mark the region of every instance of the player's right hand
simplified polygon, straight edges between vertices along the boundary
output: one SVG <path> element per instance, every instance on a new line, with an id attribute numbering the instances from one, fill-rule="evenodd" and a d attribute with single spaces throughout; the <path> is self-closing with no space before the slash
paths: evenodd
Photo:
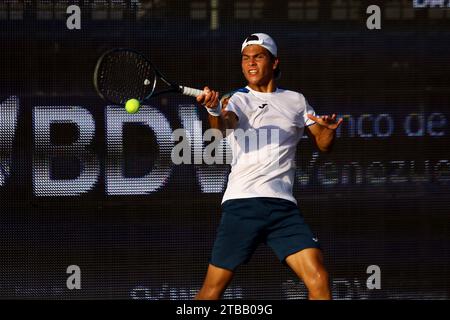
<path id="1" fill-rule="evenodd" d="M 204 93 L 196 97 L 197 102 L 203 106 L 207 108 L 211 108 L 213 109 L 217 108 L 217 107 L 219 103 L 219 92 L 213 91 L 215 90 L 210 90 L 209 87 L 205 86 L 203 91 Z"/>

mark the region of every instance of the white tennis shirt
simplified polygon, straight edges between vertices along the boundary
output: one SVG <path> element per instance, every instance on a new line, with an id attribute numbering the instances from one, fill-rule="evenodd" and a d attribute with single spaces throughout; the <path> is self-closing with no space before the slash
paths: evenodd
<path id="1" fill-rule="evenodd" d="M 230 199 L 235 199 L 259 197 L 271 197 L 284 199 L 297 203 L 292 193 L 295 171 L 295 163 L 296 147 L 304 132 L 304 128 L 315 123 L 307 117 L 307 114 L 315 115 L 313 108 L 308 104 L 305 98 L 301 93 L 277 88 L 275 92 L 265 93 L 254 91 L 248 86 L 235 92 L 229 100 L 225 110 L 234 112 L 239 117 L 237 128 L 227 137 L 232 153 L 231 172 L 229 176 L 227 188 L 222 199 L 222 203 Z"/>

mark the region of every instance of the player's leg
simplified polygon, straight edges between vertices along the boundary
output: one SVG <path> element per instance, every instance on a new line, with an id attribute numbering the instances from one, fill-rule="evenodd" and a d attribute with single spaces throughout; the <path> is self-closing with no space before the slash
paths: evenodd
<path id="1" fill-rule="evenodd" d="M 323 260 L 318 239 L 314 235 L 308 225 L 304 220 L 302 215 L 299 209 L 295 203 L 282 199 L 269 199 L 266 205 L 271 208 L 270 224 L 267 229 L 267 244 L 274 250 L 280 261 L 284 262 L 303 280 L 309 291 L 309 299 L 330 299 L 330 292 L 328 282 L 328 275 L 323 264 Z"/>
<path id="2" fill-rule="evenodd" d="M 290 255 L 285 260 L 287 264 L 305 284 L 309 292 L 309 299 L 316 300 L 326 300 L 331 299 L 328 274 L 324 266 L 322 252 L 317 248 L 308 248 Z"/>
<path id="3" fill-rule="evenodd" d="M 208 270 L 202 287 L 195 297 L 196 300 L 216 300 L 220 298 L 228 286 L 232 279 L 234 273 L 229 270 L 217 267 L 211 264 L 209 264 Z"/>
<path id="4" fill-rule="evenodd" d="M 265 209 L 257 198 L 251 198 L 249 199 L 235 199 L 226 201 L 222 206 L 222 216 L 213 248 L 211 256 L 210 262 L 204 284 L 195 299 L 219 299 L 232 279 L 234 272 L 238 266 L 247 262 L 250 258 L 261 240 L 260 233 L 264 226 L 265 221 L 262 214 Z"/>

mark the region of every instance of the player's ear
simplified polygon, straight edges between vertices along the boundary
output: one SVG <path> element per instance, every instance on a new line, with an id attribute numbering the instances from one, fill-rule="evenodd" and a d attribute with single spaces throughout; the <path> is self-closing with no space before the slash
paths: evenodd
<path id="1" fill-rule="evenodd" d="M 279 59 L 280 58 L 276 57 L 275 56 L 273 66 L 273 70 L 277 69 L 277 68 L 279 65 Z"/>

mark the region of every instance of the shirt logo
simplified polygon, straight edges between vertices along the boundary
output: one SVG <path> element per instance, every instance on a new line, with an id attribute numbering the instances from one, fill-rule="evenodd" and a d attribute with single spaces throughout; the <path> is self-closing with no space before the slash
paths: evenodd
<path id="1" fill-rule="evenodd" d="M 269 104 L 263 104 L 260 106 L 258 106 L 258 108 L 263 109 Z"/>

